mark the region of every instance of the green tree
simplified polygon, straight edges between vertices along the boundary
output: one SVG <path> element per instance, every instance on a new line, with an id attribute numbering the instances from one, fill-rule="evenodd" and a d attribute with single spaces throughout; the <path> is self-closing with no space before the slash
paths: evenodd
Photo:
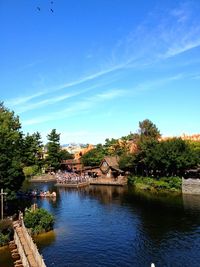
<path id="1" fill-rule="evenodd" d="M 22 132 L 20 131 L 21 127 L 18 116 L 15 116 L 14 112 L 9 111 L 1 102 L 0 104 L 0 188 L 4 188 L 8 194 L 7 198 L 12 198 L 15 196 L 15 192 L 20 188 L 24 180 L 24 175 L 22 169 L 21 155 L 22 153 Z"/>
<path id="2" fill-rule="evenodd" d="M 200 142 L 198 141 L 189 141 L 187 142 L 190 148 L 195 155 L 196 161 L 198 166 L 200 166 Z"/>
<path id="3" fill-rule="evenodd" d="M 192 168 L 198 165 L 199 161 L 199 156 L 198 151 L 192 150 L 192 149 L 188 143 L 180 138 L 175 138 L 160 142 L 157 148 L 154 152 L 155 163 L 156 167 L 162 176 L 182 176 L 187 168 Z"/>
<path id="4" fill-rule="evenodd" d="M 37 132 L 30 135 L 29 133 L 24 137 L 23 142 L 23 162 L 24 166 L 31 166 L 35 165 L 39 167 L 37 168 L 41 168 L 42 163 L 42 159 L 43 145 L 41 140 L 41 136 L 39 132 Z"/>
<path id="5" fill-rule="evenodd" d="M 157 139 L 161 137 L 161 136 L 160 132 L 154 123 L 149 120 L 150 119 L 146 119 L 141 122 L 139 122 L 139 130 L 140 140 L 142 141 L 146 139 L 154 139 L 159 140 Z"/>
<path id="6" fill-rule="evenodd" d="M 152 169 L 154 165 L 154 160 L 152 156 L 154 151 L 156 147 L 159 142 L 158 140 L 161 136 L 160 132 L 154 123 L 147 119 L 146 119 L 141 122 L 139 122 L 139 127 L 138 134 L 133 134 L 133 136 L 132 141 L 133 139 L 137 146 L 137 151 L 135 154 L 135 160 L 136 166 L 134 169 L 136 170 L 137 174 L 144 176 L 148 176 L 152 171 Z"/>
<path id="7" fill-rule="evenodd" d="M 60 152 L 60 159 L 63 160 L 73 159 L 75 157 L 73 155 L 66 150 L 63 150 L 63 148 Z"/>
<path id="8" fill-rule="evenodd" d="M 106 154 L 106 149 L 100 144 L 99 143 L 96 147 L 96 148 L 93 149 L 84 154 L 81 158 L 81 160 L 84 166 L 99 166 L 102 160 Z"/>
<path id="9" fill-rule="evenodd" d="M 119 163 L 119 168 L 122 170 L 127 171 L 132 173 L 136 173 L 137 171 L 137 167 L 136 156 L 132 153 L 127 153 L 123 154 L 120 158 Z"/>
<path id="10" fill-rule="evenodd" d="M 56 129 L 53 129 L 49 135 L 47 136 L 48 140 L 47 147 L 47 151 L 48 155 L 46 159 L 46 163 L 47 163 L 50 168 L 51 166 L 54 170 L 58 170 L 60 168 L 61 160 L 61 155 L 60 138 L 60 134 L 56 133 Z"/>

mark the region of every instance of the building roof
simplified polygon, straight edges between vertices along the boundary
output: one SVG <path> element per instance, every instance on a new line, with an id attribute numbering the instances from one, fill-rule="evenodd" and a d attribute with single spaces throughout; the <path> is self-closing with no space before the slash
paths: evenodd
<path id="1" fill-rule="evenodd" d="M 117 156 L 105 156 L 103 160 L 104 161 L 105 160 L 109 166 L 115 168 L 113 167 L 118 168 L 119 168 L 119 157 Z"/>
<path id="2" fill-rule="evenodd" d="M 119 169 L 119 157 L 117 156 L 105 156 L 100 165 L 100 169 L 102 164 L 105 160 L 106 161 L 108 165 L 111 169 L 122 173 L 123 171 Z"/>

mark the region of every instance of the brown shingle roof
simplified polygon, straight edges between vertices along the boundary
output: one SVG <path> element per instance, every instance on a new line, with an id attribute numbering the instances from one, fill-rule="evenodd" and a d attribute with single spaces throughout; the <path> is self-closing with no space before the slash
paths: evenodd
<path id="1" fill-rule="evenodd" d="M 117 156 L 105 156 L 104 159 L 110 167 L 117 168 L 118 170 L 119 166 L 119 157 Z"/>

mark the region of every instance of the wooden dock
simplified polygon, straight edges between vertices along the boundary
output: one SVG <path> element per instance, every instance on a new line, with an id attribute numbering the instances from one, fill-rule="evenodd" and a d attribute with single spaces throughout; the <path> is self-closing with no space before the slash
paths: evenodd
<path id="1" fill-rule="evenodd" d="M 88 181 L 84 182 L 72 183 L 57 183 L 54 185 L 58 187 L 73 188 L 78 188 L 87 186 L 91 183 Z"/>
<path id="2" fill-rule="evenodd" d="M 55 186 L 59 187 L 72 188 L 76 188 L 85 187 L 91 185 L 101 185 L 118 186 L 122 186 L 127 185 L 127 180 L 126 178 L 118 179 L 111 179 L 109 178 L 102 177 L 98 178 L 91 178 L 88 180 L 84 182 L 75 182 L 69 183 L 71 182 L 63 183 L 56 183 Z"/>

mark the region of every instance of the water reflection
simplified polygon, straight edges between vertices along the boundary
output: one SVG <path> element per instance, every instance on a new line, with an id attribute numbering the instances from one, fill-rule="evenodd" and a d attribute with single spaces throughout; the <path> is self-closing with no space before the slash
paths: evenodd
<path id="1" fill-rule="evenodd" d="M 185 210 L 190 211 L 190 210 L 195 211 L 198 213 L 199 213 L 200 209 L 200 197 L 199 195 L 195 195 L 183 194 L 182 199 L 183 197 L 183 202 Z"/>
<path id="2" fill-rule="evenodd" d="M 37 236 L 34 237 L 34 241 L 38 244 L 38 248 L 39 248 L 52 245 L 55 241 L 56 239 L 56 235 L 55 231 L 49 231 L 51 232 L 41 234 Z"/>
<path id="3" fill-rule="evenodd" d="M 7 246 L 3 246 L 5 247 L 0 247 L 0 266 L 5 267 L 13 267 L 13 263 L 9 249 L 9 247 Z"/>

